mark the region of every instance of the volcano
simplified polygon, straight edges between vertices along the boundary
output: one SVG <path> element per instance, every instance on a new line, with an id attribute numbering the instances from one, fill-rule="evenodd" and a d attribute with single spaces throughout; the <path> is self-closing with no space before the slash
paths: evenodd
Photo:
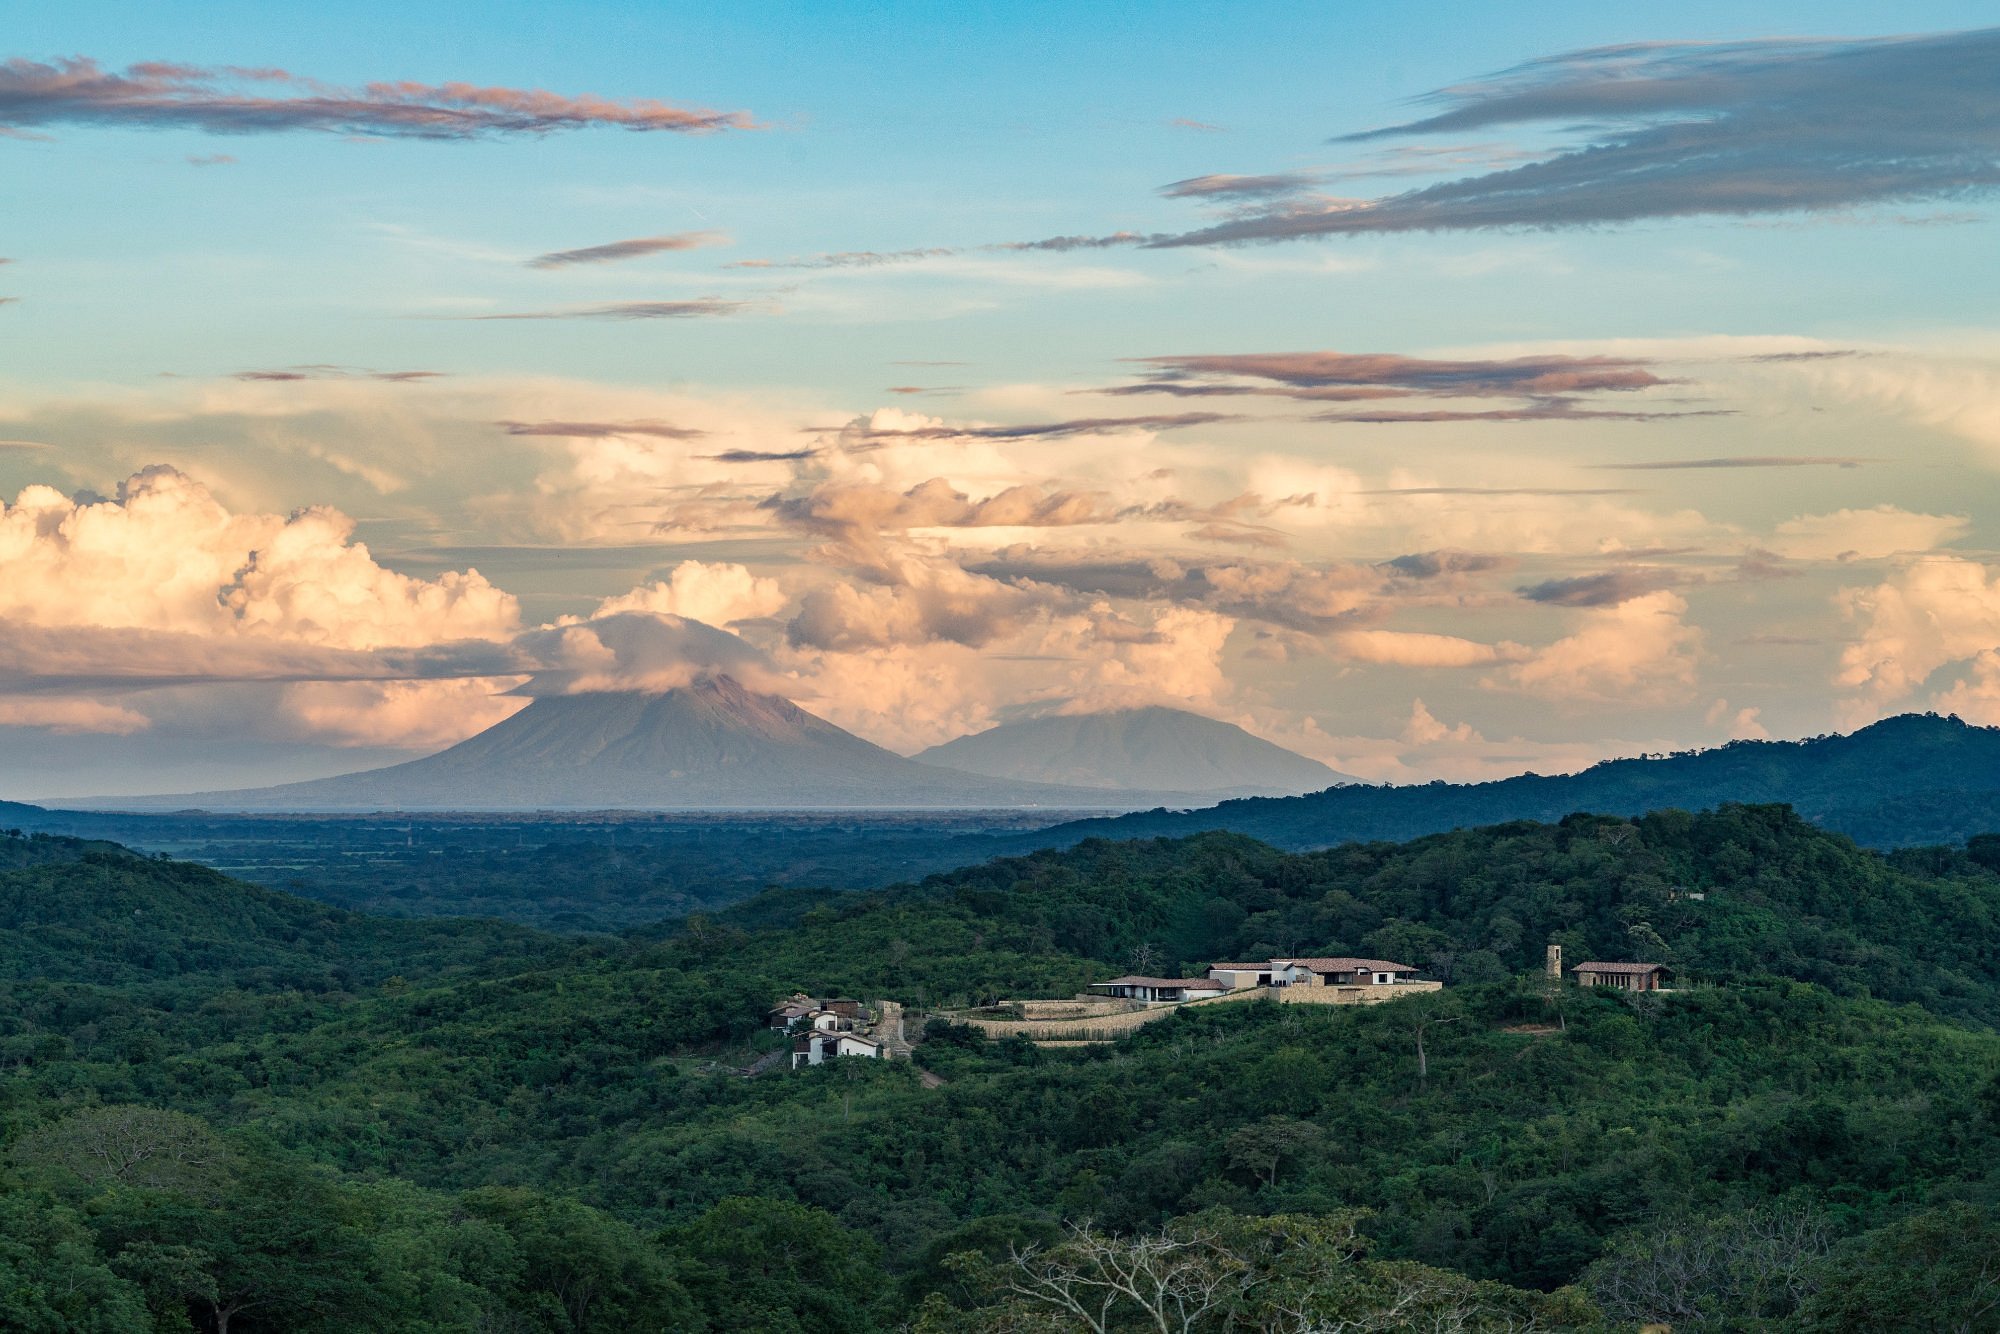
<path id="1" fill-rule="evenodd" d="M 1298 795 L 1357 780 L 1225 722 L 1165 706 L 1044 717 L 1002 725 L 931 748 L 915 757 L 921 761 L 991 778 L 1133 792 L 1178 791 L 1224 797 Z"/>
<path id="2" fill-rule="evenodd" d="M 265 788 L 95 802 L 94 806 L 129 810 L 196 807 L 224 811 L 698 810 L 999 808 L 1120 809 L 1175 801 L 1175 793 L 1135 794 L 997 779 L 906 759 L 817 717 L 780 697 L 751 691 L 731 677 L 718 675 L 660 693 L 606 692 L 537 698 L 518 714 L 437 754 L 385 768 Z"/>

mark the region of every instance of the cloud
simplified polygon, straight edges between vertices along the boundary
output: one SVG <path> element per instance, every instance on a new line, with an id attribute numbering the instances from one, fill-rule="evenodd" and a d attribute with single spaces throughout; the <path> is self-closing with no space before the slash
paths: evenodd
<path id="1" fill-rule="evenodd" d="M 1731 456 L 1723 457 L 1588 465 L 1600 470 L 1645 471 L 1783 468 L 1828 466 L 1843 468 L 1854 468 L 1883 461 L 1877 458 L 1850 456 Z"/>
<path id="2" fill-rule="evenodd" d="M 698 231 L 627 239 L 588 247 L 544 253 L 524 262 L 527 267 L 544 270 L 620 261 L 665 252 L 683 251 L 702 247 L 726 244 L 728 239 L 724 234 L 714 231 Z"/>
<path id="3" fill-rule="evenodd" d="M 711 297 L 683 300 L 631 301 L 550 310 L 453 317 L 466 320 L 481 321 L 596 320 L 605 321 L 638 321 L 716 317 L 734 315 L 752 307 L 749 302 Z"/>
<path id="4" fill-rule="evenodd" d="M 1849 40 L 1786 39 L 1711 43 L 1641 43 L 1577 51 L 1537 60 L 1431 95 L 1442 110 L 1419 120 L 1345 138 L 1354 141 L 1516 125 L 1582 126 L 1582 141 L 1526 165 L 1451 180 L 1376 200 L 1292 199 L 1149 245 L 1168 247 L 1367 233 L 1519 227 L 1565 227 L 1674 217 L 1814 213 L 1972 197 L 2000 187 L 2000 104 L 1993 96 L 1992 70 L 2000 63 L 2000 29 Z"/>
<path id="5" fill-rule="evenodd" d="M 1237 175 L 1219 174 L 1199 176 L 1174 182 L 1160 188 L 1158 193 L 1167 198 L 1180 199 L 1254 199 L 1293 194 L 1310 188 L 1317 183 L 1317 177 L 1299 172 L 1263 175 Z"/>
<path id="6" fill-rule="evenodd" d="M 1119 516 L 1103 495 L 1091 492 L 1056 490 L 1039 484 L 1017 484 L 976 501 L 941 478 L 933 478 L 904 491 L 865 481 L 823 482 L 800 496 L 773 495 L 758 506 L 788 527 L 834 540 L 845 558 L 879 570 L 892 566 L 882 536 L 926 528 L 1055 527 L 1112 522 Z"/>
<path id="7" fill-rule="evenodd" d="M 751 269 L 800 269 L 871 268 L 954 256 L 963 252 L 957 247 L 924 247 L 885 252 L 869 251 L 828 252 L 806 257 L 783 260 L 751 259 L 731 262 L 724 267 Z"/>
<path id="8" fill-rule="evenodd" d="M 189 165 L 197 167 L 206 167 L 232 165 L 238 164 L 238 159 L 232 155 L 224 154 L 212 154 L 210 155 L 188 155 L 185 160 Z"/>
<path id="9" fill-rule="evenodd" d="M 1579 408 L 1567 399 L 1547 399 L 1519 408 L 1483 410 L 1373 410 L 1358 412 L 1327 412 L 1314 415 L 1313 420 L 1333 423 L 1378 424 L 1467 422 L 1541 422 L 1610 420 L 1633 421 L 1652 421 L 1678 418 L 1734 415 L 1728 410 L 1633 411 Z"/>
<path id="10" fill-rule="evenodd" d="M 1549 605 L 1569 607 L 1599 607 L 1612 606 L 1687 582 L 1688 577 L 1678 572 L 1654 567 L 1629 567 L 1590 575 L 1548 580 L 1516 590 L 1524 599 Z"/>
<path id="11" fill-rule="evenodd" d="M 682 441 L 704 438 L 708 431 L 651 420 L 628 421 L 503 421 L 496 423 L 512 436 L 552 437 L 578 439 L 602 439 L 624 437 L 636 437 Z"/>
<path id="12" fill-rule="evenodd" d="M 730 563 L 707 563 L 691 559 L 680 562 L 667 580 L 655 581 L 601 602 L 593 615 L 600 618 L 626 612 L 643 612 L 681 617 L 723 628 L 738 622 L 776 616 L 789 601 L 777 580 L 753 575 L 746 566 Z"/>
<path id="13" fill-rule="evenodd" d="M 1322 564 L 1241 557 L 1143 556 L 1106 557 L 1094 554 L 1044 553 L 1025 548 L 1010 548 L 970 567 L 975 572 L 1000 580 L 1029 580 L 1089 596 L 1168 603 L 1207 609 L 1234 618 L 1251 619 L 1314 635 L 1373 617 L 1386 577 L 1375 567 L 1359 564 Z"/>
<path id="14" fill-rule="evenodd" d="M 1705 721 L 1711 728 L 1727 722 L 1727 732 L 1730 740 L 1770 740 L 1770 734 L 1760 721 L 1762 710 L 1756 707 L 1745 707 L 1732 711 L 1727 700 L 1718 698 L 1710 706 L 1705 715 Z"/>
<path id="15" fill-rule="evenodd" d="M 1906 698 L 1941 667 L 2000 649 L 2000 574 L 1977 562 L 1953 556 L 1932 556 L 1911 562 L 1874 587 L 1843 588 L 1835 601 L 1845 616 L 1859 628 L 1857 638 L 1842 649 L 1835 683 L 1881 705 Z"/>
<path id="16" fill-rule="evenodd" d="M 613 99 L 457 83 L 380 82 L 346 90 L 280 70 L 200 67 L 166 62 L 143 62 L 116 73 L 80 56 L 46 63 L 17 58 L 0 63 L 0 128 L 22 129 L 61 125 L 107 128 L 191 129 L 219 134 L 316 132 L 377 137 L 460 140 L 606 126 L 630 131 L 696 133 L 753 127 L 746 113 L 683 108 L 648 99 Z"/>
<path id="17" fill-rule="evenodd" d="M 1494 645 L 1442 634 L 1382 630 L 1357 630 L 1337 633 L 1329 638 L 1329 646 L 1337 656 L 1362 663 L 1417 668 L 1452 668 L 1486 666 L 1525 659 L 1530 651 L 1520 645 L 1508 643 Z"/>
<path id="18" fill-rule="evenodd" d="M 1015 440 L 1061 438 L 1102 433 L 1171 430 L 1241 420 L 1232 414 L 1204 412 L 1113 417 L 1095 417 L 1026 424 L 977 426 L 939 424 L 910 427 L 876 426 L 872 420 L 854 423 L 842 429 L 851 440 L 864 444 L 903 440 Z"/>
<path id="19" fill-rule="evenodd" d="M 200 484 L 171 468 L 152 468 L 126 479 L 113 501 L 76 501 L 44 485 L 27 487 L 13 505 L 0 508 L 0 617 L 46 626 L 88 626 L 261 636 L 330 648 L 355 650 L 504 636 L 518 623 L 518 603 L 474 571 L 448 573 L 426 582 L 384 569 L 353 536 L 353 521 L 329 508 L 310 508 L 287 517 L 231 514 Z"/>
<path id="20" fill-rule="evenodd" d="M 301 681 L 283 686 L 278 698 L 274 730 L 297 739 L 341 747 L 376 747 L 428 752 L 444 748 L 499 723 L 526 706 L 525 698 L 498 692 L 501 684 L 485 678 L 356 682 Z"/>
<path id="21" fill-rule="evenodd" d="M 800 609 L 786 627 L 787 642 L 794 647 L 846 653 L 943 641 L 978 648 L 1019 630 L 1034 614 L 1045 611 L 1055 603 L 1049 590 L 1005 582 L 970 572 L 948 562 L 901 562 L 890 572 L 889 581 L 871 587 L 841 581 L 809 591 L 801 600 Z"/>
<path id="22" fill-rule="evenodd" d="M 716 454 L 699 456 L 705 460 L 726 463 L 749 463 L 798 462 L 818 457 L 823 451 L 814 448 L 772 451 L 745 449 L 729 449 Z"/>
<path id="23" fill-rule="evenodd" d="M 518 648 L 533 658 L 537 667 L 531 680 L 517 689 L 520 694 L 542 696 L 619 691 L 665 691 L 707 676 L 728 675 L 754 690 L 780 691 L 786 688 L 764 653 L 734 634 L 681 616 L 622 610 L 583 622 L 570 622 L 525 632 L 515 641 Z"/>
<path id="24" fill-rule="evenodd" d="M 0 698 L 0 727 L 33 727 L 64 734 L 91 734 L 130 735 L 148 729 L 152 721 L 143 714 L 117 704 L 88 698 Z"/>
<path id="25" fill-rule="evenodd" d="M 1364 495 L 1399 496 L 1523 497 L 1576 497 L 1633 495 L 1641 492 L 1627 488 L 1491 488 L 1447 486 L 1384 488 L 1360 492 Z"/>
<path id="26" fill-rule="evenodd" d="M 1105 236 L 1065 235 L 1028 241 L 995 243 L 981 248 L 986 250 L 1017 253 L 1030 252 L 1067 253 L 1082 250 L 1095 250 L 1136 246 L 1147 243 L 1151 238 L 1138 233 L 1122 231 Z"/>
<path id="27" fill-rule="evenodd" d="M 1481 744 L 1486 739 L 1466 722 L 1449 727 L 1435 717 L 1421 698 L 1413 699 L 1410 717 L 1401 732 L 1401 739 L 1413 746 L 1426 746 L 1442 744 Z"/>
<path id="28" fill-rule="evenodd" d="M 1830 514 L 1801 516 L 1776 525 L 1770 547 L 1782 556 L 1802 560 L 1876 560 L 1900 554 L 1927 552 L 1963 536 L 1969 525 L 1967 517 L 1914 513 L 1886 504 L 1866 509 L 1844 509 Z"/>
<path id="29" fill-rule="evenodd" d="M 1556 398 L 1586 393 L 1642 390 L 1669 384 L 1642 361 L 1631 357 L 1548 355 L 1479 360 L 1434 360 L 1389 353 L 1322 352 L 1176 355 L 1141 358 L 1142 362 L 1158 368 L 1150 378 L 1118 389 L 1125 393 L 1171 393 L 1187 395 L 1272 394 L 1309 401 L 1416 396 Z"/>
<path id="30" fill-rule="evenodd" d="M 403 370 L 381 371 L 325 364 L 308 364 L 276 369 L 252 369 L 232 373 L 231 378 L 251 383 L 262 382 L 286 383 L 322 380 L 368 380 L 392 383 L 416 383 L 444 377 L 447 373 L 433 370 Z"/>
<path id="31" fill-rule="evenodd" d="M 1588 611 L 1573 634 L 1531 652 L 1524 659 L 1487 678 L 1487 684 L 1555 701 L 1635 705 L 1668 703 L 1685 697 L 1694 688 L 1703 633 L 1682 621 L 1688 605 L 1678 594 L 1663 590 Z"/>
<path id="32" fill-rule="evenodd" d="M 1510 558 L 1497 555 L 1448 550 L 1409 554 L 1381 562 L 1379 567 L 1408 578 L 1428 580 L 1453 575 L 1482 573 L 1510 568 L 1513 563 Z"/>

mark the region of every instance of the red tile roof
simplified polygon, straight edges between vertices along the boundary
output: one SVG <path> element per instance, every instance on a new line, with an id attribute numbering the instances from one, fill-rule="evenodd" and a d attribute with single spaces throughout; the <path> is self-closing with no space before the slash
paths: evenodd
<path id="1" fill-rule="evenodd" d="M 1655 963 L 1608 962 L 1586 962 L 1575 965 L 1572 971 L 1608 974 L 1621 974 L 1641 975 L 1657 971 L 1669 971 L 1666 966 Z"/>
<path id="2" fill-rule="evenodd" d="M 1377 959 L 1342 957 L 1292 957 L 1276 959 L 1272 963 L 1287 963 L 1304 967 L 1316 973 L 1351 972 L 1359 971 L 1376 972 L 1414 972 L 1419 970 L 1410 965 Z"/>

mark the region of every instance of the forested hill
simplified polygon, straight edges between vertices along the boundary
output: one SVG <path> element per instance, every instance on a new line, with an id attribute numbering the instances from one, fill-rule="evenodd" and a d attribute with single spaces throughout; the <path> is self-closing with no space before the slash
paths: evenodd
<path id="1" fill-rule="evenodd" d="M 1907 714 L 1853 732 L 1796 741 L 1740 741 L 1710 750 L 1612 760 L 1567 776 L 1525 775 L 1474 785 L 1342 786 L 1301 797 L 1241 799 L 1196 812 L 1157 811 L 1080 821 L 1005 840 L 1007 849 L 1068 845 L 1086 837 L 1173 837 L 1222 828 L 1290 849 L 1324 847 L 1351 840 L 1408 839 L 1443 830 L 1525 819 L 1552 821 L 1577 811 L 1630 815 L 1670 808 L 1699 811 L 1727 803 L 1787 803 L 1810 820 L 1874 847 L 1952 843 L 2000 826 L 2000 728 L 1974 727 L 1954 717 Z"/>
<path id="2" fill-rule="evenodd" d="M 1198 1236 L 1201 1254 L 1260 1275 L 1254 1294 L 1310 1293 L 1323 1323 L 1399 1329 L 1415 1303 L 1438 1328 L 1600 1330 L 1671 1316 L 1677 1329 L 1906 1327 L 1909 1310 L 1981 1329 L 2000 1206 L 2000 877 L 1993 845 L 1873 854 L 1775 807 L 1733 807 L 1709 815 L 1581 816 L 1289 855 L 1237 835 L 1085 846 L 974 867 L 883 891 L 828 896 L 790 890 L 633 937 L 579 940 L 466 922 L 382 922 L 250 888 L 198 867 L 56 840 L 0 839 L 0 1055 L 10 1075 L 0 1113 L 0 1328 L 215 1329 L 232 1301 L 231 1334 L 350 1329 L 973 1331 L 1039 1329 L 991 1266 L 1088 1218 L 1110 1238 Z M 938 1023 L 911 1064 L 861 1061 L 746 1080 L 740 1072 L 784 1040 L 763 1030 L 765 1006 L 796 988 L 933 1006 L 1067 992 L 1145 959 L 1164 970 L 1271 950 L 1403 954 L 1452 984 L 1381 1007 L 1198 1005 L 1108 1047 L 1051 1051 Z M 1577 956 L 1668 960 L 1686 989 L 1636 1000 L 1544 986 L 1536 971 L 1551 936 Z M 1275 1327 L 1248 1287 L 1229 1328 Z"/>
<path id="3" fill-rule="evenodd" d="M 392 919 L 365 916 L 237 881 L 196 863 L 139 855 L 113 844 L 44 835 L 0 834 L 0 983 L 63 981 L 259 991 L 340 992 L 377 985 L 392 973 L 427 978 L 519 968 L 565 955 L 581 947 L 576 942 L 499 923 L 472 919 Z"/>

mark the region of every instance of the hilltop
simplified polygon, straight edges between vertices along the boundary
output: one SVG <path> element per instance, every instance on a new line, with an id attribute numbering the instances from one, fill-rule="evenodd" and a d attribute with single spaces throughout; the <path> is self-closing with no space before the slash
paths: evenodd
<path id="1" fill-rule="evenodd" d="M 2000 729 L 1970 725 L 1954 717 L 1908 714 L 1886 719 L 1854 732 L 1793 741 L 1738 741 L 1713 749 L 1609 760 L 1569 776 L 1522 775 L 1484 783 L 1337 787 L 1301 797 L 1240 799 L 1190 813 L 1162 810 L 1074 822 L 1010 840 L 1006 849 L 1067 845 L 1083 838 L 1175 837 L 1218 828 L 1243 833 L 1283 848 L 1301 849 L 1378 839 L 1403 840 L 1439 831 L 1519 820 L 1554 821 L 1578 810 L 1626 816 L 1667 809 L 1702 811 L 1727 803 L 1785 803 L 1808 819 L 1877 847 L 1954 842 L 2000 825 Z"/>
<path id="2" fill-rule="evenodd" d="M 996 778 L 1081 787 L 1157 792 L 1170 791 L 1232 796 L 1283 795 L 1314 791 L 1354 779 L 1230 724 L 1177 709 L 1152 707 L 1102 712 L 1054 715 L 1004 724 L 930 748 L 914 757 L 919 761 Z"/>

